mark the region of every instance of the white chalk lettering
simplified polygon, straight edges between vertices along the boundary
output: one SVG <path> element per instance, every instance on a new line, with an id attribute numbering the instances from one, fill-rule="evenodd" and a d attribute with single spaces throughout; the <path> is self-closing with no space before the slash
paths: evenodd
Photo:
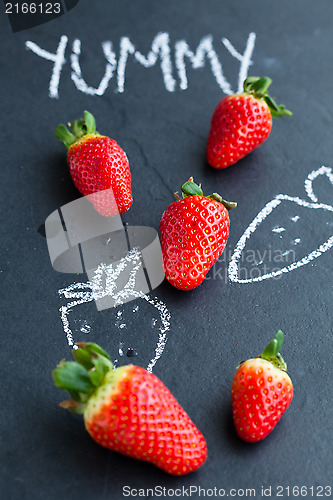
<path id="1" fill-rule="evenodd" d="M 54 62 L 52 73 L 49 85 L 49 96 L 52 98 L 58 98 L 59 96 L 58 90 L 59 86 L 61 72 L 62 68 L 66 61 L 64 56 L 68 40 L 67 36 L 63 35 L 60 39 L 57 50 L 55 54 L 45 50 L 40 47 L 35 43 L 31 41 L 26 41 L 26 48 L 30 50 L 39 56 L 43 58 Z"/>
<path id="2" fill-rule="evenodd" d="M 105 73 L 99 84 L 98 88 L 91 87 L 83 80 L 79 59 L 81 52 L 81 42 L 79 39 L 75 39 L 72 46 L 71 62 L 72 72 L 71 77 L 77 89 L 88 95 L 98 95 L 100 96 L 104 94 L 109 84 L 109 82 L 112 77 L 117 64 L 115 54 L 113 51 L 111 42 L 102 42 L 102 48 L 105 56 L 108 62 L 106 65 Z"/>
<path id="3" fill-rule="evenodd" d="M 254 63 L 251 59 L 254 50 L 256 35 L 252 31 L 249 35 L 244 53 L 243 55 L 238 52 L 227 38 L 222 38 L 222 42 L 233 57 L 234 57 L 241 62 L 238 81 L 238 88 L 237 92 L 240 93 L 243 91 L 243 81 L 247 78 L 248 74 L 248 68 Z"/>
<path id="4" fill-rule="evenodd" d="M 208 35 L 201 40 L 195 54 L 190 50 L 187 43 L 184 39 L 175 43 L 175 62 L 180 80 L 180 88 L 185 91 L 188 87 L 188 85 L 185 62 L 185 56 L 189 59 L 194 69 L 203 68 L 205 65 L 206 56 L 210 63 L 212 72 L 218 84 L 225 94 L 229 95 L 233 93 L 231 89 L 230 85 L 224 76 L 221 63 L 213 47 L 212 35 Z"/>
<path id="5" fill-rule="evenodd" d="M 122 37 L 120 40 L 120 51 L 118 65 L 117 76 L 118 86 L 118 90 L 120 93 L 124 92 L 125 80 L 125 74 L 128 56 L 128 54 L 135 54 L 135 47 L 132 43 L 128 37 Z"/>
<path id="6" fill-rule="evenodd" d="M 72 45 L 72 51 L 70 55 L 71 73 L 71 78 L 75 86 L 79 91 L 88 95 L 104 95 L 114 74 L 116 73 L 116 85 L 119 93 L 123 93 L 125 89 L 127 64 L 130 54 L 133 61 L 137 62 L 145 68 L 151 68 L 159 63 L 165 89 L 169 92 L 173 92 L 178 88 L 185 91 L 188 87 L 188 80 L 186 64 L 190 64 L 194 70 L 204 68 L 207 62 L 210 66 L 214 79 L 223 92 L 227 95 L 233 94 L 231 86 L 224 74 L 221 60 L 214 48 L 212 35 L 204 36 L 200 41 L 195 51 L 191 50 L 186 40 L 176 41 L 172 52 L 169 33 L 161 32 L 154 37 L 148 54 L 144 55 L 139 51 L 129 37 L 124 36 L 119 39 L 119 54 L 117 59 L 112 42 L 107 40 L 101 43 L 103 56 L 105 61 L 105 71 L 97 87 L 90 86 L 83 77 L 80 61 L 81 55 L 81 39 L 74 39 Z M 37 55 L 54 63 L 49 86 L 49 94 L 51 98 L 59 98 L 59 86 L 62 69 L 66 61 L 65 53 L 69 37 L 63 35 L 60 39 L 57 51 L 52 53 L 42 48 L 33 41 L 26 41 L 26 47 Z M 252 58 L 256 36 L 252 31 L 248 36 L 244 53 L 240 53 L 227 38 L 220 39 L 231 56 L 241 63 L 238 76 L 238 92 L 242 92 L 242 85 L 248 74 L 249 67 L 253 64 Z M 178 79 L 174 78 L 174 69 Z M 174 53 L 174 61 L 171 59 Z"/>
<path id="7" fill-rule="evenodd" d="M 118 67 L 118 91 L 122 93 L 124 91 L 125 83 L 125 75 L 127 62 L 129 54 L 134 55 L 135 59 L 146 68 L 149 68 L 155 65 L 160 56 L 161 62 L 161 69 L 165 86 L 168 91 L 173 92 L 175 89 L 176 82 L 172 74 L 172 65 L 170 52 L 169 37 L 168 33 L 159 33 L 154 39 L 152 43 L 151 50 L 146 57 L 137 50 L 131 41 L 128 37 L 122 37 L 120 41 L 120 51 Z"/>
<path id="8" fill-rule="evenodd" d="M 147 68 L 148 68 L 156 64 L 159 55 L 161 59 L 161 68 L 166 89 L 170 92 L 173 92 L 175 89 L 176 82 L 172 74 L 172 65 L 170 53 L 169 34 L 165 33 L 159 33 L 154 39 L 152 43 L 152 48 L 147 57 L 143 56 L 140 52 L 136 51 L 134 55 L 136 60 L 141 64 Z"/>

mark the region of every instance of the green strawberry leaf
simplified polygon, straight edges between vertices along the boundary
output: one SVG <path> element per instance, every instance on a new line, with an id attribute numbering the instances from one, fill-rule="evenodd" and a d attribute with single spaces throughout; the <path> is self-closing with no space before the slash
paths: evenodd
<path id="1" fill-rule="evenodd" d="M 201 188 L 201 184 L 199 185 L 194 182 L 192 176 L 188 181 L 184 183 L 181 187 L 183 198 L 196 195 L 199 196 L 204 196 Z M 237 206 L 237 202 L 229 202 L 225 200 L 217 193 L 213 193 L 213 194 L 205 196 L 205 198 L 211 199 L 216 201 L 224 205 L 227 210 L 229 211 Z M 180 199 L 177 193 L 175 193 L 176 200 L 180 200 Z"/>
<path id="2" fill-rule="evenodd" d="M 262 358 L 269 359 L 274 358 L 278 352 L 277 349 L 277 343 L 276 339 L 273 339 L 265 348 L 262 354 L 261 355 Z"/>
<path id="3" fill-rule="evenodd" d="M 229 211 L 237 207 L 237 202 L 230 202 L 226 200 L 224 200 L 218 193 L 214 193 L 211 195 L 206 196 L 206 198 L 215 200 L 224 205 L 227 210 Z"/>
<path id="4" fill-rule="evenodd" d="M 67 149 L 75 142 L 76 142 L 76 138 L 75 135 L 70 132 L 65 125 L 61 124 L 56 128 L 55 133 L 55 137 L 63 143 Z"/>
<path id="5" fill-rule="evenodd" d="M 113 365 L 109 356 L 107 352 L 98 345 L 93 343 L 78 342 L 79 349 L 75 349 L 72 353 L 75 360 L 83 366 L 88 372 L 90 379 L 91 383 L 96 387 L 100 385 L 105 375 L 105 373 L 113 369 Z"/>
<path id="6" fill-rule="evenodd" d="M 271 114 L 273 118 L 279 118 L 279 117 L 287 115 L 287 116 L 291 116 L 294 114 L 283 105 L 277 105 L 274 99 L 267 95 L 266 94 L 263 98 L 263 99 L 269 107 Z"/>
<path id="7" fill-rule="evenodd" d="M 64 362 L 60 362 L 56 369 L 52 372 L 55 385 L 60 388 L 67 390 L 71 395 L 74 393 L 76 394 L 81 392 L 86 394 L 90 394 L 92 392 L 93 388 L 89 375 L 87 371 L 82 365 L 75 362 L 66 362 L 62 361 Z"/>
<path id="8" fill-rule="evenodd" d="M 61 124 L 56 128 L 55 133 L 56 138 L 64 144 L 67 149 L 79 139 L 83 137 L 88 134 L 95 134 L 99 135 L 96 129 L 96 124 L 94 116 L 90 112 L 86 111 L 84 113 L 84 119 L 76 120 L 69 124 L 70 132 L 65 125 Z"/>
<path id="9" fill-rule="evenodd" d="M 93 343 L 80 343 L 78 344 L 80 347 L 83 346 L 83 349 L 91 355 L 100 355 L 102 356 L 111 362 L 111 359 L 107 352 L 98 345 L 99 344 Z"/>
<path id="10" fill-rule="evenodd" d="M 96 122 L 94 117 L 90 112 L 86 111 L 84 111 L 84 121 L 86 128 L 86 133 L 88 134 L 92 134 L 96 132 Z"/>
<path id="11" fill-rule="evenodd" d="M 98 387 L 100 385 L 104 378 L 106 372 L 104 371 L 102 367 L 96 367 L 89 373 L 90 379 L 92 383 L 95 387 Z"/>
<path id="12" fill-rule="evenodd" d="M 284 339 L 284 335 L 282 331 L 280 330 L 279 329 L 277 333 L 274 338 L 277 342 L 277 351 L 278 353 L 281 349 L 283 345 Z"/>
<path id="13" fill-rule="evenodd" d="M 88 352 L 81 348 L 77 349 L 73 349 L 72 353 L 75 360 L 88 370 L 93 369 L 94 365 L 92 361 L 91 356 Z"/>
<path id="14" fill-rule="evenodd" d="M 101 357 L 95 358 L 93 360 L 94 368 L 89 372 L 90 378 L 92 382 L 96 387 L 100 385 L 102 382 L 106 373 L 110 370 L 110 366 L 109 362 L 105 358 L 100 356 Z"/>
<path id="15" fill-rule="evenodd" d="M 94 343 L 78 342 L 72 352 L 75 361 L 61 361 L 52 373 L 53 378 L 55 385 L 59 388 L 67 390 L 71 397 L 70 401 L 65 401 L 59 405 L 75 413 L 83 413 L 87 402 L 89 398 L 96 388 L 103 384 L 105 374 L 113 369 L 113 364 L 107 352 L 98 345 Z"/>
<path id="16" fill-rule="evenodd" d="M 253 85 L 260 80 L 260 77 L 258 77 L 250 76 L 245 79 L 243 83 L 244 92 L 248 92 L 251 91 Z"/>
<path id="17" fill-rule="evenodd" d="M 244 91 L 245 93 L 252 94 L 255 98 L 260 99 L 265 101 L 269 108 L 271 113 L 272 117 L 277 118 L 285 115 L 292 116 L 292 112 L 283 105 L 278 105 L 275 100 L 269 95 L 267 91 L 272 82 L 272 80 L 268 77 L 253 77 L 249 76 L 251 77 L 246 78 L 243 85 Z"/>
<path id="18" fill-rule="evenodd" d="M 71 397 L 72 400 L 80 403 L 84 403 L 86 399 L 87 398 L 83 396 L 83 394 L 77 391 L 73 390 L 68 390 L 67 388 L 67 391 Z"/>
<path id="19" fill-rule="evenodd" d="M 243 87 L 245 92 L 255 94 L 256 97 L 262 97 L 263 95 L 267 94 L 267 90 L 270 85 L 271 85 L 272 81 L 269 77 L 248 77 L 244 82 Z"/>
<path id="20" fill-rule="evenodd" d="M 199 195 L 199 196 L 203 196 L 203 192 L 200 186 L 193 182 L 194 181 L 189 180 L 182 185 L 181 188 L 183 195 L 184 198 L 188 196 Z"/>
<path id="21" fill-rule="evenodd" d="M 287 370 L 287 366 L 283 358 L 279 352 L 283 345 L 284 337 L 283 331 L 279 330 L 271 342 L 269 342 L 262 353 L 259 357 L 271 362 L 275 366 L 280 369 L 285 371 Z"/>
<path id="22" fill-rule="evenodd" d="M 71 130 L 76 137 L 76 138 L 80 138 L 81 137 L 86 133 L 86 129 L 84 120 L 80 119 L 81 120 L 76 120 L 73 122 L 72 122 L 70 126 Z"/>
<path id="23" fill-rule="evenodd" d="M 254 93 L 255 94 L 259 94 L 264 95 L 267 93 L 267 89 L 268 89 L 272 82 L 272 80 L 268 77 L 263 77 L 261 78 L 260 78 L 255 82 L 251 85 L 251 89 Z"/>
<path id="24" fill-rule="evenodd" d="M 272 112 L 272 110 L 276 111 L 279 111 L 279 107 L 275 101 L 271 96 L 267 95 L 268 96 L 264 96 L 264 99 L 267 104 Z"/>

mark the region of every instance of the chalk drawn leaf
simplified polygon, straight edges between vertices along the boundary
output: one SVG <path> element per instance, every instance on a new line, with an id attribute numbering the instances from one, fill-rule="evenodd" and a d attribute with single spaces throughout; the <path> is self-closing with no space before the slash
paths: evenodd
<path id="1" fill-rule="evenodd" d="M 313 183 L 317 180 L 329 181 L 333 187 L 333 175 L 332 168 L 323 166 L 316 170 L 311 172 L 305 181 L 305 190 L 309 198 L 314 202 L 318 202 L 319 198 L 314 189 Z M 332 202 L 329 204 L 333 204 L 333 189 L 328 192 L 330 193 Z M 321 202 L 323 202 L 323 194 L 320 195 Z M 327 190 L 326 188 L 325 194 L 326 196 Z M 324 186 L 324 182 L 321 184 Z M 317 190 L 320 188 L 317 186 Z"/>
<path id="2" fill-rule="evenodd" d="M 317 202 L 317 198 L 314 192 L 312 184 L 315 179 L 322 175 L 326 176 L 333 185 L 332 169 L 326 167 L 322 167 L 310 173 L 305 182 L 305 190 L 311 201 L 283 194 L 279 194 L 260 211 L 246 229 L 236 245 L 228 267 L 228 276 L 231 281 L 241 283 L 250 283 L 262 281 L 266 279 L 275 278 L 308 264 L 319 257 L 333 246 L 332 226 L 333 218 L 333 206 Z M 325 241 L 320 241 L 323 226 L 330 235 Z M 278 266 L 277 261 L 278 250 L 280 255 Z M 249 262 L 252 258 L 252 269 L 250 269 Z M 252 271 L 255 265 L 255 272 Z M 244 276 L 240 276 L 243 271 Z M 290 257 L 294 257 L 291 261 Z"/>

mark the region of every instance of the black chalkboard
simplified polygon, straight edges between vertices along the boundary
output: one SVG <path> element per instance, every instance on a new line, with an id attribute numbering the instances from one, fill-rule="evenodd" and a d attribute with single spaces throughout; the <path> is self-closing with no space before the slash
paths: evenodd
<path id="1" fill-rule="evenodd" d="M 1 499 L 124 499 L 128 487 L 141 496 L 157 499 L 159 492 L 198 498 L 209 495 L 268 496 L 330 496 L 332 461 L 332 263 L 332 156 L 333 5 L 331 1 L 190 0 L 159 2 L 151 0 L 80 0 L 74 7 L 32 28 L 13 30 L 3 7 L 1 11 L 1 101 L 2 105 L 1 228 L 1 310 L 2 316 Z M 56 125 L 79 118 L 86 108 L 96 116 L 98 130 L 116 139 L 128 155 L 132 173 L 134 205 L 122 218 L 124 223 L 158 229 L 162 213 L 173 200 L 173 194 L 190 175 L 204 186 L 205 192 L 216 191 L 239 205 L 231 214 L 231 229 L 226 249 L 201 286 L 188 293 L 174 289 L 165 281 L 143 298 L 99 311 L 93 301 L 82 303 L 69 293 L 73 283 L 87 283 L 87 274 L 57 272 L 52 268 L 45 237 L 45 221 L 52 212 L 80 197 L 67 170 L 65 148 L 53 137 Z M 148 465 L 98 447 L 85 431 L 81 418 L 57 407 L 65 394 L 54 387 L 50 372 L 61 358 L 71 358 L 70 340 L 99 342 L 121 365 L 131 361 L 145 367 L 154 359 L 152 370 L 167 385 L 203 433 L 208 444 L 208 460 L 197 472 L 178 479 Z M 272 77 L 271 94 L 293 111 L 293 116 L 275 120 L 270 138 L 257 150 L 227 170 L 217 171 L 207 165 L 204 151 L 214 106 L 227 92 L 239 90 L 239 79 L 246 74 Z M 293 403 L 270 437 L 255 445 L 246 444 L 237 437 L 232 424 L 230 393 L 231 382 L 238 362 L 259 353 L 280 327 L 286 335 L 283 351 L 295 389 Z M 165 304 L 170 317 L 162 329 L 160 304 Z M 65 327 L 60 308 L 65 308 L 69 325 Z M 155 359 L 155 350 L 159 339 L 162 355 Z M 192 61 L 186 56 L 182 64 L 183 51 L 192 51 Z"/>

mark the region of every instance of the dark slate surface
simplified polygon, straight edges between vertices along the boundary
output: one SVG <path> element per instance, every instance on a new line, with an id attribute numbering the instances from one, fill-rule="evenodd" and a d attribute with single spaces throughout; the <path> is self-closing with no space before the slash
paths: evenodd
<path id="1" fill-rule="evenodd" d="M 309 201 L 303 183 L 310 172 L 332 165 L 332 2 L 328 0 L 260 1 L 236 1 L 190 0 L 161 2 L 119 0 L 81 1 L 69 13 L 31 29 L 13 33 L 2 8 L 1 27 L 2 164 L 1 169 L 1 311 L 2 315 L 1 494 L 2 499 L 121 499 L 125 484 L 137 489 L 159 486 L 173 489 L 193 486 L 224 490 L 254 488 L 260 499 L 262 487 L 272 486 L 272 498 L 278 494 L 277 486 L 289 487 L 307 485 L 309 498 L 322 490 L 317 487 L 330 485 L 332 465 L 331 361 L 332 349 L 332 249 L 310 263 L 277 278 L 249 284 L 230 282 L 226 270 L 237 241 L 260 210 L 279 193 Z M 134 204 L 123 220 L 133 225 L 146 225 L 158 228 L 161 215 L 172 199 L 172 193 L 191 175 L 204 186 L 206 192 L 217 191 L 240 205 L 231 215 L 231 232 L 224 256 L 213 268 L 202 286 L 188 293 L 180 293 L 165 282 L 150 295 L 164 301 L 172 315 L 166 348 L 153 370 L 168 386 L 206 437 L 209 453 L 207 463 L 194 474 L 181 478 L 169 477 L 152 466 L 126 458 L 97 446 L 85 431 L 80 417 L 74 416 L 57 407 L 64 394 L 53 386 L 50 371 L 61 358 L 71 358 L 58 308 L 67 302 L 56 291 L 87 277 L 53 271 L 43 235 L 43 223 L 50 213 L 79 196 L 67 171 L 64 148 L 52 136 L 57 123 L 79 118 L 84 108 L 95 113 L 99 131 L 113 136 L 128 154 L 132 168 Z M 185 39 L 194 52 L 203 38 L 210 35 L 232 90 L 237 90 L 240 63 L 220 41 L 225 36 L 240 53 L 244 52 L 249 33 L 256 33 L 251 74 L 267 74 L 273 79 L 272 94 L 292 109 L 294 116 L 274 121 L 272 135 L 262 147 L 235 166 L 223 171 L 214 171 L 205 162 L 205 146 L 211 114 L 224 93 L 215 80 L 208 61 L 203 69 L 188 68 L 188 89 L 180 90 L 175 65 L 175 42 Z M 242 443 L 234 433 L 231 415 L 230 384 L 238 361 L 257 355 L 280 327 L 286 333 L 283 353 L 296 389 L 292 404 L 274 432 L 263 442 L 253 445 Z M 99 313 L 93 303 L 75 307 L 70 317 L 75 339 L 97 341 L 118 358 L 119 341 L 138 352 L 133 360 L 145 367 L 154 354 L 157 331 L 153 329 L 156 310 L 140 299 Z M 257 230 L 247 248 L 260 260 L 259 252 L 271 250 L 271 267 L 273 251 L 295 250 L 296 261 L 313 252 L 332 236 L 332 211 L 316 210 L 285 200 Z M 103 96 L 87 95 L 76 88 L 71 78 L 70 58 L 73 40 L 80 39 L 82 75 L 91 86 L 97 87 L 106 66 L 100 43 L 111 40 L 118 61 L 121 37 L 128 37 L 142 54 L 147 55 L 156 34 L 169 33 L 175 91 L 165 89 L 159 64 L 146 69 L 129 54 L 124 91 L 119 93 L 115 74 Z M 50 98 L 48 89 L 53 64 L 24 47 L 28 40 L 53 53 L 62 35 L 67 35 L 66 61 L 61 73 L 58 99 Z M 333 204 L 332 185 L 325 175 L 313 181 L 313 192 L 321 203 Z M 242 263 L 249 273 L 259 264 L 249 260 Z M 120 329 L 117 314 L 121 310 L 127 328 Z M 91 328 L 89 335 L 80 330 L 85 319 Z M 284 233 L 271 232 L 274 226 L 286 228 Z M 291 263 L 287 253 L 280 267 Z M 301 217 L 293 227 L 290 217 Z M 292 248 L 290 241 L 299 238 L 300 242 Z M 138 317 L 132 312 L 135 305 L 139 305 Z"/>

